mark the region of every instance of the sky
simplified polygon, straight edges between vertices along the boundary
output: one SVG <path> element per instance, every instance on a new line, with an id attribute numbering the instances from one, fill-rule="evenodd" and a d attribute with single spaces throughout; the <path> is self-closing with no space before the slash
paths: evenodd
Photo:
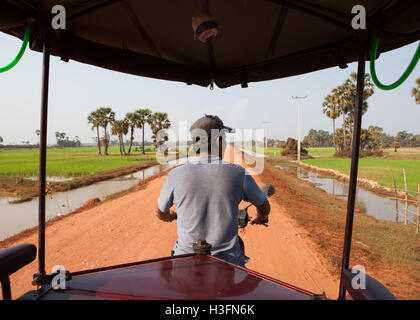
<path id="1" fill-rule="evenodd" d="M 212 91 L 207 88 L 166 81 L 128 75 L 72 61 L 66 63 L 52 56 L 50 70 L 50 83 L 48 143 L 55 144 L 55 131 L 65 132 L 71 139 L 78 135 L 83 143 L 93 143 L 94 132 L 86 121 L 89 113 L 99 107 L 111 107 L 115 112 L 118 119 L 123 118 L 126 113 L 141 108 L 148 108 L 155 112 L 167 112 L 176 133 L 180 121 L 187 121 L 188 127 L 197 119 L 205 114 L 216 114 L 229 126 L 242 129 L 261 128 L 267 127 L 267 137 L 284 140 L 290 137 L 297 138 L 297 102 L 291 96 L 308 96 L 302 101 L 301 136 L 305 136 L 311 128 L 332 131 L 332 121 L 322 113 L 322 103 L 325 96 L 335 87 L 343 83 L 358 68 L 355 62 L 346 69 L 342 70 L 337 67 L 294 77 L 250 84 L 245 90 L 239 86 L 222 89 L 216 88 Z M 4 140 L 4 144 L 19 144 L 23 141 L 37 142 L 35 131 L 40 125 L 40 107 L 42 64 L 42 54 L 27 49 L 20 63 L 9 71 L 0 74 L 0 135 Z M 369 108 L 363 118 L 362 127 L 373 125 L 382 127 L 386 133 L 394 135 L 402 129 L 416 134 L 420 133 L 420 105 L 416 105 L 410 91 L 415 85 L 415 79 L 420 77 L 420 68 L 418 64 L 410 77 L 397 89 L 385 92 L 375 87 L 375 94 L 368 100 Z M 396 80 L 403 72 L 414 54 L 417 43 L 381 55 L 376 64 L 378 77 L 383 83 L 388 84 Z M 16 56 L 22 41 L 0 32 L 0 67 L 7 64 Z M 141 138 L 141 131 L 137 130 L 134 137 L 138 142 Z M 146 127 L 145 138 L 150 139 L 150 129 Z M 342 122 L 338 118 L 335 126 L 340 126 Z M 369 72 L 369 62 L 365 68 Z"/>

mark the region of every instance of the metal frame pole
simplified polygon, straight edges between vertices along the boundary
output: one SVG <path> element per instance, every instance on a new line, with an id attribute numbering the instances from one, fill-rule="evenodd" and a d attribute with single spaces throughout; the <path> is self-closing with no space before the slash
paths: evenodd
<path id="1" fill-rule="evenodd" d="M 301 160 L 301 125 L 300 127 L 301 121 L 301 108 L 300 103 L 301 99 L 299 97 L 298 100 L 297 98 L 298 102 L 297 121 L 298 121 L 297 128 L 298 132 L 297 133 L 298 142 L 297 153 L 297 161 L 300 162 Z"/>
<path id="2" fill-rule="evenodd" d="M 6 278 L 1 280 L 2 290 L 2 292 L 3 300 L 8 301 L 12 300 L 11 299 L 11 292 L 10 281 L 9 277 Z"/>
<path id="3" fill-rule="evenodd" d="M 357 182 L 357 179 L 359 156 L 360 136 L 361 130 L 364 84 L 365 70 L 367 46 L 368 42 L 366 39 L 362 39 L 358 60 L 357 87 L 355 103 L 356 103 L 355 110 L 352 152 L 350 178 L 348 198 L 346 219 L 344 243 L 343 252 L 341 272 L 339 291 L 339 299 L 345 299 L 346 293 L 346 289 L 344 288 L 343 273 L 349 266 L 350 253 L 351 247 L 353 223 L 355 203 Z"/>
<path id="4" fill-rule="evenodd" d="M 48 37 L 48 32 L 45 33 L 43 52 L 43 63 L 42 86 L 41 109 L 40 141 L 39 170 L 39 209 L 38 246 L 38 266 L 39 274 L 42 276 L 46 274 L 45 269 L 45 208 L 46 186 L 46 162 L 47 140 L 48 104 L 49 80 L 50 54 L 50 45 Z"/>

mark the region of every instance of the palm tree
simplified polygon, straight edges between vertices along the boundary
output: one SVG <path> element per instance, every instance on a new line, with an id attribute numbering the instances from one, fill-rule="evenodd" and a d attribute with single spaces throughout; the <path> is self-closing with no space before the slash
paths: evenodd
<path id="1" fill-rule="evenodd" d="M 414 97 L 416 104 L 420 104 L 420 78 L 416 79 L 416 81 L 417 87 L 414 87 L 412 90 L 412 97 Z"/>
<path id="2" fill-rule="evenodd" d="M 145 154 L 144 145 L 144 128 L 146 123 L 149 123 L 149 120 L 152 114 L 152 111 L 149 109 L 139 109 L 134 112 L 137 114 L 137 128 L 142 129 L 142 152 L 143 156 Z"/>
<path id="3" fill-rule="evenodd" d="M 153 134 L 152 138 L 153 138 L 156 149 L 157 148 L 165 142 L 163 141 L 162 141 L 158 135 L 158 133 L 165 129 L 168 129 L 171 125 L 170 121 L 169 121 L 167 113 L 159 112 L 157 112 L 152 114 L 149 118 L 148 122 L 152 130 Z"/>
<path id="4" fill-rule="evenodd" d="M 347 92 L 347 98 L 349 116 L 348 117 L 348 126 L 350 133 L 351 140 L 349 145 L 352 146 L 353 140 L 353 127 L 354 117 L 356 105 L 357 79 L 357 74 L 358 73 L 354 72 L 350 74 L 350 78 L 344 83 L 344 87 Z M 371 78 L 369 74 L 365 74 L 364 81 L 364 88 L 362 110 L 362 116 L 366 113 L 368 109 L 368 105 L 367 100 L 370 96 L 372 96 L 374 92 L 373 87 L 374 89 L 374 84 L 372 83 Z"/>
<path id="5" fill-rule="evenodd" d="M 123 120 L 115 120 L 111 122 L 111 131 L 112 135 L 117 135 L 119 140 L 119 144 L 120 152 L 121 155 L 126 155 L 125 147 L 124 145 L 123 136 L 127 134 L 129 126 L 127 121 L 125 119 Z"/>
<path id="6" fill-rule="evenodd" d="M 130 139 L 129 148 L 127 154 L 129 155 L 131 152 L 132 145 L 134 138 L 134 129 L 140 125 L 141 126 L 139 117 L 138 113 L 134 112 L 132 113 L 127 113 L 125 117 L 125 121 L 126 121 L 130 130 Z"/>
<path id="7" fill-rule="evenodd" d="M 101 148 L 99 132 L 99 128 L 101 125 L 101 116 L 98 110 L 91 112 L 88 117 L 88 123 L 92 124 L 91 130 L 94 130 L 96 127 L 97 134 L 97 138 L 96 138 L 98 149 L 98 155 L 101 155 Z"/>
<path id="8" fill-rule="evenodd" d="M 397 149 L 401 147 L 400 143 L 396 141 L 394 141 L 391 145 L 391 146 L 394 150 L 394 152 L 397 152 Z"/>
<path id="9" fill-rule="evenodd" d="M 340 111 L 339 106 L 340 105 L 336 104 L 336 100 L 331 94 L 326 97 L 325 98 L 323 104 L 322 103 L 323 108 L 322 110 L 325 115 L 333 121 L 333 142 L 335 150 L 336 152 L 337 150 L 335 128 L 335 119 L 339 117 L 340 115 Z"/>
<path id="10" fill-rule="evenodd" d="M 350 146 L 352 145 L 353 131 L 353 123 L 355 108 L 356 99 L 357 83 L 357 73 L 351 73 L 350 78 L 346 80 L 343 84 L 337 87 L 332 90 L 332 99 L 335 103 L 339 105 L 340 112 L 343 118 L 343 144 L 345 150 L 347 148 L 346 127 L 349 129 L 350 139 Z M 362 115 L 366 112 L 368 108 L 368 104 L 366 100 L 374 93 L 373 87 L 374 87 L 369 74 L 365 74 L 364 82 L 364 90 L 362 111 Z"/>
<path id="11" fill-rule="evenodd" d="M 57 145 L 63 147 L 64 147 L 64 146 L 63 142 L 66 136 L 67 135 L 63 132 L 55 132 L 56 139 L 57 141 Z"/>
<path id="12" fill-rule="evenodd" d="M 38 147 L 40 144 L 40 130 L 38 129 L 36 130 L 35 131 L 35 132 L 38 138 L 37 141 L 38 139 Z"/>
<path id="13" fill-rule="evenodd" d="M 103 127 L 104 131 L 103 141 L 104 143 L 104 155 L 108 155 L 109 137 L 109 136 L 107 132 L 107 127 L 109 123 L 112 123 L 115 119 L 115 112 L 113 112 L 111 108 L 107 107 L 103 107 L 96 110 L 99 114 L 100 118 L 100 126 Z"/>
<path id="14" fill-rule="evenodd" d="M 347 148 L 346 147 L 346 135 L 345 122 L 346 116 L 348 112 L 348 100 L 346 94 L 346 89 L 343 84 L 342 86 L 335 87 L 332 91 L 331 97 L 332 103 L 338 105 L 339 109 L 339 113 L 342 115 L 343 121 L 342 127 L 343 129 L 343 149 Z"/>
<path id="15" fill-rule="evenodd" d="M 383 149 L 383 128 L 376 126 L 369 126 L 368 130 L 370 138 L 369 144 L 368 147 L 373 150 Z"/>

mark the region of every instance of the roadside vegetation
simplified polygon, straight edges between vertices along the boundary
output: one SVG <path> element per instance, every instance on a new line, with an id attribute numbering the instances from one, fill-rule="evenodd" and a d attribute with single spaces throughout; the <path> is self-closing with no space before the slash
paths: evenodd
<path id="1" fill-rule="evenodd" d="M 350 266 L 361 265 L 365 268 L 367 273 L 377 279 L 388 288 L 398 299 L 420 299 L 420 276 L 419 259 L 420 235 L 414 232 L 416 226 L 412 225 L 407 226 L 388 221 L 377 220 L 356 208 L 354 224 L 352 248 Z M 331 272 L 338 276 L 341 263 L 347 201 L 335 197 L 307 182 L 299 179 L 292 173 L 278 169 L 274 166 L 284 164 L 285 158 L 269 157 L 266 162 L 263 178 L 264 182 L 273 184 L 277 191 L 273 198 L 279 201 L 299 226 L 306 230 L 307 234 L 317 245 L 321 254 L 328 259 L 332 267 Z"/>

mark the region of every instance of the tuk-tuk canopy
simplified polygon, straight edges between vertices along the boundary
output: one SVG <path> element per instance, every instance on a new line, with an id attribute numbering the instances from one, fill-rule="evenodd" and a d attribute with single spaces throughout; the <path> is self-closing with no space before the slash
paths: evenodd
<path id="1" fill-rule="evenodd" d="M 222 89 L 239 83 L 245 88 L 248 83 L 292 76 L 336 66 L 344 68 L 350 63 L 357 60 L 361 37 L 381 37 L 379 53 L 392 50 L 420 39 L 420 0 L 361 0 L 355 1 L 319 0 L 292 1 L 274 0 L 134 0 L 130 1 L 112 0 L 65 0 L 59 2 L 66 10 L 66 29 L 53 30 L 50 37 L 51 53 L 65 61 L 73 60 L 129 74 L 206 86 L 213 82 Z M 0 30 L 23 39 L 25 27 L 29 22 L 31 32 L 30 49 L 42 52 L 45 23 L 51 23 L 52 7 L 58 3 L 54 0 L 6 0 L 0 2 Z M 367 19 L 366 29 L 355 30 L 352 26 L 352 9 L 355 4 L 365 7 Z M 197 37 L 203 30 L 216 29 L 217 34 L 202 42 Z M 204 23 L 194 29 L 193 18 Z"/>

